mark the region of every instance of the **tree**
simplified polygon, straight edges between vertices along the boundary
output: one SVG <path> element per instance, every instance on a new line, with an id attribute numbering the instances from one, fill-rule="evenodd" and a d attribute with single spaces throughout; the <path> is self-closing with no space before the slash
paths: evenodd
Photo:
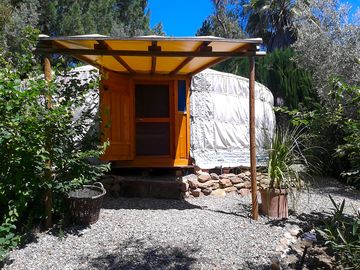
<path id="1" fill-rule="evenodd" d="M 341 4 L 339 0 L 312 0 L 310 1 L 300 1 L 298 5 L 299 12 L 295 22 L 298 32 L 299 38 L 293 47 L 297 53 L 296 56 L 297 63 L 301 66 L 310 70 L 313 74 L 314 82 L 320 96 L 325 100 L 330 90 L 328 83 L 333 75 L 340 76 L 347 84 L 354 85 L 360 85 L 360 25 L 357 25 L 349 23 L 349 7 Z M 360 20 L 355 18 L 354 22 Z"/>
<path id="2" fill-rule="evenodd" d="M 0 0 L 0 11 L 3 15 L 0 24 L 1 29 L 14 25 L 19 29 L 25 25 L 40 29 L 40 32 L 51 36 L 72 35 L 95 33 L 105 35 L 128 36 L 143 35 L 150 32 L 149 21 L 149 12 L 147 9 L 147 0 L 79 0 L 75 1 L 71 0 L 45 0 L 41 1 L 37 0 L 21 1 Z M 4 32 L 11 33 L 6 28 Z M 11 22 L 15 20 L 15 25 Z M 21 19 L 14 18 L 16 16 Z"/>
<path id="3" fill-rule="evenodd" d="M 293 59 L 295 54 L 291 48 L 287 48 L 283 50 L 277 49 L 264 57 L 256 59 L 256 80 L 269 88 L 273 95 L 275 106 L 285 106 L 291 109 L 297 109 L 300 105 L 305 106 L 310 104 L 312 100 L 317 100 L 317 96 L 312 84 L 312 77 L 309 71 L 299 67 Z M 246 77 L 248 77 L 249 71 L 249 64 L 248 59 L 239 59 L 223 62 L 215 66 L 217 70 L 231 73 Z"/>
<path id="4" fill-rule="evenodd" d="M 147 0 L 115 0 L 116 12 L 116 21 L 124 23 L 125 27 L 125 32 L 130 36 L 143 35 L 149 33 L 149 20 L 150 22 L 149 14 L 149 10 L 146 11 L 147 4 Z"/>
<path id="5" fill-rule="evenodd" d="M 163 25 L 162 22 L 160 22 L 154 26 L 151 30 L 150 33 L 155 35 L 164 36 L 165 36 L 165 33 L 163 29 Z"/>
<path id="6" fill-rule="evenodd" d="M 298 39 L 293 47 L 296 52 L 295 59 L 298 65 L 308 69 L 313 75 L 315 89 L 320 98 L 319 104 L 314 102 L 311 111 L 307 110 L 302 114 L 308 123 L 310 144 L 320 146 L 327 151 L 318 156 L 329 166 L 327 170 L 337 176 L 341 175 L 350 183 L 360 186 L 360 112 L 359 108 L 360 94 L 360 25 L 350 23 L 349 16 L 349 6 L 341 4 L 339 0 L 305 0 L 299 1 L 297 9 L 301 11 L 296 17 L 295 23 L 298 30 Z M 359 18 L 354 18 L 354 22 L 359 22 Z"/>
<path id="7" fill-rule="evenodd" d="M 269 52 L 273 51 L 277 48 L 285 48 L 294 43 L 297 37 L 295 27 L 293 22 L 293 18 L 296 12 L 295 0 L 243 0 L 242 3 L 243 7 L 242 14 L 247 20 L 245 31 L 253 37 L 261 37 L 266 45 Z"/>
<path id="8" fill-rule="evenodd" d="M 236 5 L 236 1 L 213 0 L 214 8 L 214 13 L 206 18 L 206 19 L 203 23 L 201 28 L 197 31 L 196 36 L 203 36 L 210 35 L 227 38 L 242 38 L 245 36 L 240 26 L 239 22 L 240 18 L 238 15 L 237 9 L 233 7 Z"/>

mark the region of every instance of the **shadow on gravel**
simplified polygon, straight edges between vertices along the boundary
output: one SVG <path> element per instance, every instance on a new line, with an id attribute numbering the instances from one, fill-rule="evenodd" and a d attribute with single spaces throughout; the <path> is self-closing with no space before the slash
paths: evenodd
<path id="1" fill-rule="evenodd" d="M 192 256 L 196 255 L 199 249 L 189 248 L 185 248 L 166 246 L 167 247 L 148 245 L 146 246 L 143 240 L 136 240 L 130 239 L 122 244 L 115 250 L 109 253 L 105 252 L 97 257 L 89 260 L 85 257 L 80 259 L 87 262 L 86 269 L 129 269 L 191 269 L 192 265 L 198 260 Z"/>
<path id="2" fill-rule="evenodd" d="M 284 227 L 287 225 L 298 225 L 304 231 L 308 231 L 318 226 L 323 224 L 323 222 L 329 215 L 329 213 L 313 211 L 310 213 L 302 213 L 298 215 L 294 216 L 290 216 L 289 219 L 282 219 L 278 220 L 274 219 L 269 219 L 266 223 L 267 225 Z"/>
<path id="3" fill-rule="evenodd" d="M 248 204 L 243 203 L 239 203 L 237 207 L 230 211 L 227 211 L 219 209 L 211 209 L 204 207 L 203 210 L 228 215 L 232 215 L 238 217 L 246 218 L 247 219 L 251 219 L 251 214 L 252 206 Z"/>
<path id="4" fill-rule="evenodd" d="M 65 227 L 57 226 L 55 226 L 46 233 L 60 238 L 64 238 L 68 235 L 71 235 L 80 237 L 83 235 L 83 231 L 90 228 L 90 225 L 74 225 L 70 224 Z"/>
<path id="5" fill-rule="evenodd" d="M 359 200 L 360 198 L 360 191 L 355 189 L 354 187 L 346 185 L 342 183 L 335 179 L 329 178 L 316 178 L 316 180 L 312 183 L 311 187 L 316 193 L 320 193 L 320 194 L 336 196 L 342 197 L 354 200 Z"/>
<path id="6" fill-rule="evenodd" d="M 254 262 L 250 261 L 246 261 L 242 269 L 247 270 L 272 270 L 271 265 L 270 265 L 259 263 Z M 278 268 L 273 268 L 276 269 Z"/>
<path id="7" fill-rule="evenodd" d="M 107 209 L 132 209 L 143 210 L 147 209 L 154 210 L 162 210 L 173 209 L 180 210 L 197 209 L 201 209 L 202 207 L 195 205 L 190 203 L 185 200 L 171 199 L 164 199 L 142 198 L 127 198 L 121 197 L 117 198 L 109 197 L 105 197 L 102 208 Z"/>

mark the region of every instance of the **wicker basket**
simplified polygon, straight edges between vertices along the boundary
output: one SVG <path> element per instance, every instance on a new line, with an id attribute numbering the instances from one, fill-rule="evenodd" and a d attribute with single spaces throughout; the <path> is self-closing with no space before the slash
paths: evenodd
<path id="1" fill-rule="evenodd" d="M 83 188 L 72 191 L 68 193 L 68 201 L 70 213 L 73 222 L 77 224 L 86 225 L 93 224 L 98 220 L 103 198 L 106 193 L 106 191 L 103 186 L 100 182 L 97 182 L 92 185 L 84 185 Z"/>

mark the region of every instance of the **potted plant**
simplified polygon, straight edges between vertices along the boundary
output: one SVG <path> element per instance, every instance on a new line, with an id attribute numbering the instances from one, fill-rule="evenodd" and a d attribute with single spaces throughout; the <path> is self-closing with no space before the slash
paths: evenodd
<path id="1" fill-rule="evenodd" d="M 262 207 L 262 213 L 272 218 L 288 218 L 288 195 L 294 195 L 296 190 L 298 191 L 305 187 L 305 183 L 302 178 L 302 174 L 299 169 L 303 169 L 308 167 L 308 163 L 304 154 L 300 138 L 301 130 L 298 128 L 291 130 L 287 128 L 282 129 L 278 127 L 275 131 L 273 137 L 270 141 L 268 168 L 268 186 L 260 188 Z"/>

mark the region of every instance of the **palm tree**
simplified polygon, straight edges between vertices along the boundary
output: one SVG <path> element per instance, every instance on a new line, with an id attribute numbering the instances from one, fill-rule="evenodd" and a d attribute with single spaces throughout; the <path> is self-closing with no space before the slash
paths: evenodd
<path id="1" fill-rule="evenodd" d="M 296 11 L 295 4 L 296 0 L 243 0 L 243 14 L 247 19 L 247 23 L 245 29 L 249 34 L 258 37 L 262 37 L 267 48 L 270 52 L 278 48 L 283 48 L 287 47 L 296 41 L 297 36 L 295 27 L 293 23 L 294 15 Z"/>

